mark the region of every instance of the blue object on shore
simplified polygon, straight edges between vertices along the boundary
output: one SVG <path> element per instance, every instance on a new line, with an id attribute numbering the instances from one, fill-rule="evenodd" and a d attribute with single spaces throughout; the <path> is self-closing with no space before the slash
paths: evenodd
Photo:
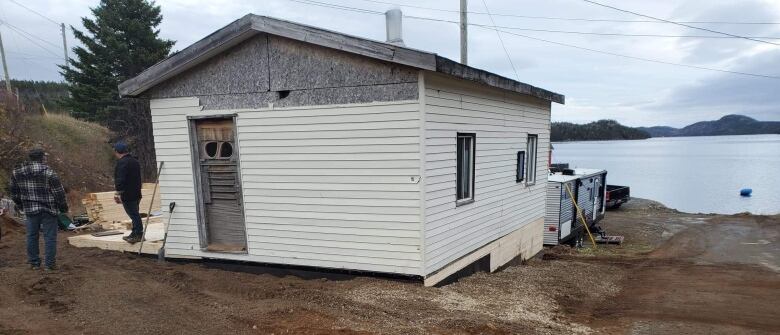
<path id="1" fill-rule="evenodd" d="M 749 188 L 745 188 L 740 190 L 740 195 L 744 197 L 746 197 L 751 196 L 752 191 L 753 190 Z"/>

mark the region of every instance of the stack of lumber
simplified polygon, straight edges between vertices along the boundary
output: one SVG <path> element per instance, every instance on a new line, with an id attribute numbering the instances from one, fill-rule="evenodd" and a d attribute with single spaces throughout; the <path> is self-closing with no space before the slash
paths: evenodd
<path id="1" fill-rule="evenodd" d="M 100 192 L 87 194 L 82 203 L 85 207 L 87 214 L 92 222 L 103 225 L 105 229 L 114 229 L 117 224 L 123 227 L 123 223 L 129 219 L 123 208 L 122 204 L 117 204 L 114 199 L 115 192 Z M 152 203 L 151 212 L 160 211 L 160 198 L 159 189 L 155 190 L 155 184 L 151 183 L 144 183 L 142 189 L 142 199 L 139 206 L 140 213 L 147 214 Z"/>

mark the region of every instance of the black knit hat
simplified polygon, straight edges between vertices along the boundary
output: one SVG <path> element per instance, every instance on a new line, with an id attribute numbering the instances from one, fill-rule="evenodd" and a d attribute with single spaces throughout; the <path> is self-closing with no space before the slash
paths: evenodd
<path id="1" fill-rule="evenodd" d="M 41 148 L 34 148 L 29 151 L 28 156 L 30 160 L 35 161 L 41 161 L 47 155 L 43 149 Z"/>

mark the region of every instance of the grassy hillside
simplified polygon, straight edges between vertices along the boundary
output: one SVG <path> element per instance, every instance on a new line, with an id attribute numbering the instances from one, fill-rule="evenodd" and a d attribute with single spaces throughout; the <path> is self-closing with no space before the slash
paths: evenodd
<path id="1" fill-rule="evenodd" d="M 80 200 L 84 193 L 113 190 L 113 160 L 112 151 L 109 144 L 110 132 L 106 128 L 96 124 L 77 120 L 69 116 L 53 114 L 47 116 L 31 115 L 21 115 L 15 111 L 7 110 L 0 105 L 0 123 L 9 126 L 0 128 L 0 190 L 5 190 L 13 167 L 24 161 L 28 150 L 35 146 L 42 146 L 49 154 L 48 163 L 60 175 L 65 187 L 69 189 L 70 206 L 77 212 L 80 207 Z"/>

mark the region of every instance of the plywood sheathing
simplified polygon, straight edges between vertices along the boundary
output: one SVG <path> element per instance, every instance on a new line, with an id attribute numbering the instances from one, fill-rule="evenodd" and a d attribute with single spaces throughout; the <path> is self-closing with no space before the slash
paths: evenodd
<path id="1" fill-rule="evenodd" d="M 279 107 L 285 107 L 411 100 L 418 99 L 417 70 L 411 67 L 378 60 L 281 37 L 260 34 L 151 89 L 146 95 L 152 99 L 194 96 L 198 96 L 204 109 L 236 109 L 265 107 L 271 103 Z"/>

